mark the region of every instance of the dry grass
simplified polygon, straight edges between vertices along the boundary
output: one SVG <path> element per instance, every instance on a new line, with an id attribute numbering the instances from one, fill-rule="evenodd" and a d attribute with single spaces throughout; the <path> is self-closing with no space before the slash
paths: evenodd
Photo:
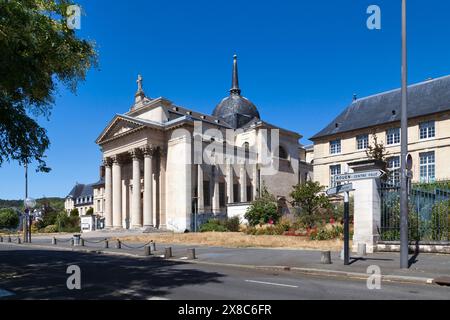
<path id="1" fill-rule="evenodd" d="M 209 232 L 205 233 L 192 233 L 180 234 L 174 233 L 152 234 L 135 236 L 121 237 L 121 241 L 138 242 L 147 242 L 152 240 L 158 243 L 177 244 L 187 244 L 209 246 L 216 246 L 234 248 L 252 247 L 269 248 L 299 249 L 312 250 L 323 250 L 340 251 L 343 246 L 343 240 L 312 241 L 303 237 L 260 235 L 249 235 L 242 233 L 236 233 L 228 232 L 224 233 L 218 232 Z"/>

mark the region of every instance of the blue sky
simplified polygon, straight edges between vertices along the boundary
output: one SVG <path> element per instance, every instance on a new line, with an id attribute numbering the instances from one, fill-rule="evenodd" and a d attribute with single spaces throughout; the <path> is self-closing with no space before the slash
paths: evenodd
<path id="1" fill-rule="evenodd" d="M 145 93 L 151 97 L 165 96 L 178 105 L 210 114 L 216 104 L 229 93 L 233 53 L 239 56 L 240 83 L 243 95 L 256 104 L 264 120 L 303 134 L 302 144 L 329 122 L 351 102 L 353 92 L 360 97 L 399 87 L 400 81 L 400 0 L 370 0 L 277 1 L 249 0 L 236 1 L 206 0 L 132 0 L 119 2 L 102 0 L 79 1 L 85 12 L 78 35 L 96 42 L 100 60 L 100 68 L 90 71 L 86 81 L 80 84 L 76 96 L 63 88 L 59 90 L 53 112 L 49 121 L 39 120 L 47 129 L 52 144 L 47 153 L 49 166 L 53 169 L 49 174 L 29 172 L 30 195 L 34 197 L 51 196 L 65 196 L 76 182 L 89 183 L 97 181 L 101 154 L 94 141 L 113 116 L 128 111 L 135 93 L 137 73 L 143 74 Z M 409 83 L 450 74 L 450 25 L 448 18 L 450 11 L 450 2 L 442 0 L 409 0 Z M 0 199 L 23 199 L 24 187 L 23 168 L 12 162 L 0 167 Z M 373 4 L 381 6 L 382 28 L 379 32 L 366 29 L 367 7 Z"/>

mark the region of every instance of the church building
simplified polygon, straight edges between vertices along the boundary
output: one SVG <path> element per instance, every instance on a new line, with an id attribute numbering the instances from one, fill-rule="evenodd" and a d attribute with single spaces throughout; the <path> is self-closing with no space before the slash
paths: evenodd
<path id="1" fill-rule="evenodd" d="M 257 107 L 249 100 L 241 95 L 238 78 L 237 56 L 234 56 L 230 94 L 219 103 L 210 115 L 197 112 L 177 105 L 163 97 L 151 98 L 144 93 L 142 76 L 138 76 L 138 87 L 134 103 L 126 113 L 116 115 L 105 128 L 96 141 L 103 153 L 103 184 L 96 185 L 94 192 L 102 205 L 97 209 L 105 219 L 106 228 L 125 228 L 129 229 L 152 228 L 166 229 L 178 232 L 198 230 L 199 225 L 212 217 L 243 216 L 251 201 L 257 198 L 263 187 L 275 195 L 286 212 L 290 210 L 289 197 L 292 187 L 310 175 L 311 166 L 303 165 L 305 160 L 301 158 L 305 151 L 299 142 L 300 134 L 270 124 L 262 120 Z"/>

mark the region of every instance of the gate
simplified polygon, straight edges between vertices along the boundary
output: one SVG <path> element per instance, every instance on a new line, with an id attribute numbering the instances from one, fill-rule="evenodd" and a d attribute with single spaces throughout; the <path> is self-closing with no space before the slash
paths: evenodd
<path id="1" fill-rule="evenodd" d="M 417 184 L 412 186 L 409 198 L 409 241 L 445 243 L 450 243 L 450 232 L 449 228 L 450 212 L 450 182 L 437 182 L 428 184 Z M 382 183 L 380 188 L 381 204 L 381 225 L 379 231 L 381 241 L 400 241 L 400 187 L 395 185 Z"/>

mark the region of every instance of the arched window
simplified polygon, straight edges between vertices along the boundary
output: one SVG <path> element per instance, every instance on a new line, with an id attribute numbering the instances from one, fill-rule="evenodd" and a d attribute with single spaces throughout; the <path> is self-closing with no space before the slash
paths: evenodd
<path id="1" fill-rule="evenodd" d="M 285 148 L 281 146 L 279 146 L 279 158 L 284 159 L 288 160 L 286 159 L 288 159 L 288 154 Z"/>
<path id="2" fill-rule="evenodd" d="M 245 160 L 249 160 L 250 153 L 250 149 L 249 144 L 248 142 L 245 142 L 243 146 L 245 154 Z"/>

